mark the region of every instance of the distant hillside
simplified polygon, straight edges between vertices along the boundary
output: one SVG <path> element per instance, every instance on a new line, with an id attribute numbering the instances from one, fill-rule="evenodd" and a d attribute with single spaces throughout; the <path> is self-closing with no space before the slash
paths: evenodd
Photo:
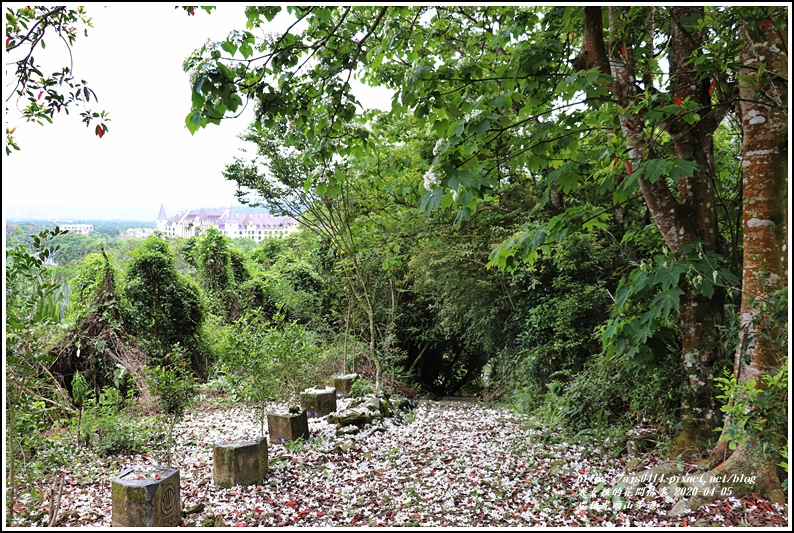
<path id="1" fill-rule="evenodd" d="M 156 228 L 155 221 L 116 220 L 105 220 L 75 219 L 54 221 L 50 220 L 26 220 L 6 220 L 6 233 L 7 243 L 11 243 L 12 238 L 17 239 L 23 238 L 24 235 L 31 235 L 36 234 L 45 228 L 52 229 L 56 226 L 61 226 L 65 224 L 93 224 L 93 232 L 89 235 L 112 237 L 123 235 L 128 228 Z"/>
<path id="2" fill-rule="evenodd" d="M 13 226 L 26 225 L 42 227 L 53 227 L 57 225 L 72 224 L 92 224 L 95 228 L 108 226 L 112 227 L 135 228 L 155 228 L 156 224 L 154 220 L 149 221 L 133 220 L 117 220 L 95 219 L 65 219 L 61 220 L 43 219 L 10 219 L 6 220 L 6 226 Z"/>

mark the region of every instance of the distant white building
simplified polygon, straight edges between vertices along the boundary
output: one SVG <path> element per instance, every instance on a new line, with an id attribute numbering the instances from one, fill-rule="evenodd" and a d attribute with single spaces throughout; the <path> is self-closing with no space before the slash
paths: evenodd
<path id="1" fill-rule="evenodd" d="M 125 232 L 126 237 L 131 238 L 129 237 L 144 238 L 149 236 L 154 233 L 155 229 L 151 228 L 128 228 Z"/>
<path id="2" fill-rule="evenodd" d="M 166 214 L 162 204 L 156 221 L 157 229 L 167 237 L 188 237 L 200 235 L 209 227 L 215 227 L 224 235 L 230 238 L 252 238 L 258 243 L 264 239 L 272 237 L 283 238 L 298 229 L 298 222 L 290 217 L 276 217 L 269 214 L 236 214 L 231 206 L 228 210 L 196 209 L 178 213 L 169 219 Z"/>
<path id="3" fill-rule="evenodd" d="M 93 225 L 89 224 L 65 224 L 63 225 L 59 225 L 59 229 L 67 231 L 71 233 L 76 233 L 80 234 L 87 235 L 93 231 Z"/>

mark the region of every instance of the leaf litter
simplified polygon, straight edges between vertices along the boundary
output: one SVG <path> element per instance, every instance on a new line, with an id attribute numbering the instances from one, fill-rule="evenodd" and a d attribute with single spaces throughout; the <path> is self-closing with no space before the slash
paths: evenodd
<path id="1" fill-rule="evenodd" d="M 407 422 L 387 418 L 353 436 L 336 436 L 336 426 L 325 417 L 308 419 L 311 437 L 303 445 L 268 444 L 269 473 L 260 485 L 219 488 L 212 481 L 212 447 L 215 442 L 257 439 L 260 432 L 248 409 L 221 404 L 195 406 L 175 427 L 174 465 L 180 467 L 180 491 L 184 526 L 266 527 L 401 526 L 432 527 L 553 527 L 788 526 L 787 510 L 754 494 L 728 498 L 677 517 L 668 515 L 678 499 L 649 483 L 633 495 L 614 490 L 625 470 L 621 460 L 611 457 L 596 446 L 565 442 L 552 429 L 539 426 L 531 417 L 477 403 L 420 401 Z M 71 467 L 59 472 L 65 483 L 55 526 L 109 527 L 112 515 L 111 479 L 124 468 L 157 465 L 149 454 L 123 455 L 106 461 L 78 449 Z M 16 526 L 37 527 L 49 525 L 47 501 L 37 513 L 27 508 L 35 501 L 30 495 L 18 497 Z M 49 488 L 43 480 L 38 493 L 44 495 Z M 646 466 L 658 459 L 646 454 Z M 339 399 L 341 409 L 351 400 Z"/>

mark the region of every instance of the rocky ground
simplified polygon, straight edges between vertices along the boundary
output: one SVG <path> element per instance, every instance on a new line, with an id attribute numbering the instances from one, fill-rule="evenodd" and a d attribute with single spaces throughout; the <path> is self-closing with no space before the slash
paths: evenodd
<path id="1" fill-rule="evenodd" d="M 195 407 L 175 428 L 177 444 L 174 464 L 180 467 L 183 526 L 261 527 L 266 526 L 319 527 L 340 526 L 523 527 L 625 526 L 644 527 L 675 526 L 789 526 L 788 509 L 773 505 L 754 494 L 731 496 L 686 515 L 674 517 L 667 514 L 683 494 L 672 494 L 650 479 L 640 490 L 627 492 L 619 481 L 626 472 L 625 460 L 609 457 L 597 447 L 563 440 L 553 429 L 541 427 L 533 419 L 475 402 L 422 401 L 411 411 L 367 425 L 355 434 L 337 436 L 337 426 L 327 417 L 309 420 L 311 438 L 303 444 L 269 444 L 269 474 L 261 485 L 220 489 L 212 481 L 212 443 L 224 440 L 253 440 L 261 433 L 248 408 L 206 404 Z M 85 455 L 75 450 L 75 463 L 61 473 L 65 484 L 55 525 L 63 527 L 107 527 L 111 525 L 111 479 L 122 467 L 151 465 L 154 458 L 140 454 L 86 464 Z M 17 503 L 19 526 L 45 526 L 49 521 L 48 504 L 35 512 L 22 496 Z M 658 460 L 651 454 L 645 455 L 635 475 Z M 343 408 L 351 399 L 338 402 Z"/>

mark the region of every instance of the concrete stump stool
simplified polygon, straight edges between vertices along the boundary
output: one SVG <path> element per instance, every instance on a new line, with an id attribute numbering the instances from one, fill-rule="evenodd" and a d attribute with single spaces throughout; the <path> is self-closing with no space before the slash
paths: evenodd
<path id="1" fill-rule="evenodd" d="M 112 527 L 178 527 L 181 523 L 181 507 L 179 470 L 165 466 L 146 466 L 134 468 L 127 468 L 112 480 Z"/>
<path id="2" fill-rule="evenodd" d="M 331 386 L 335 388 L 337 397 L 346 397 L 350 392 L 353 383 L 359 375 L 355 373 L 350 374 L 335 374 L 330 377 Z"/>
<path id="3" fill-rule="evenodd" d="M 323 388 L 310 388 L 301 392 L 301 405 L 307 412 L 307 417 L 321 417 L 336 411 L 336 391 L 334 387 L 327 387 Z"/>
<path id="4" fill-rule="evenodd" d="M 297 412 L 288 412 L 290 411 L 268 413 L 268 431 L 271 443 L 282 443 L 296 440 L 299 438 L 308 439 L 310 435 L 308 427 L 308 419 L 306 409 L 301 409 Z"/>
<path id="5" fill-rule="evenodd" d="M 218 487 L 227 488 L 237 485 L 251 485 L 260 484 L 267 474 L 268 467 L 267 442 L 265 437 L 261 437 L 256 441 L 238 441 L 218 442 L 213 447 L 213 481 Z"/>

